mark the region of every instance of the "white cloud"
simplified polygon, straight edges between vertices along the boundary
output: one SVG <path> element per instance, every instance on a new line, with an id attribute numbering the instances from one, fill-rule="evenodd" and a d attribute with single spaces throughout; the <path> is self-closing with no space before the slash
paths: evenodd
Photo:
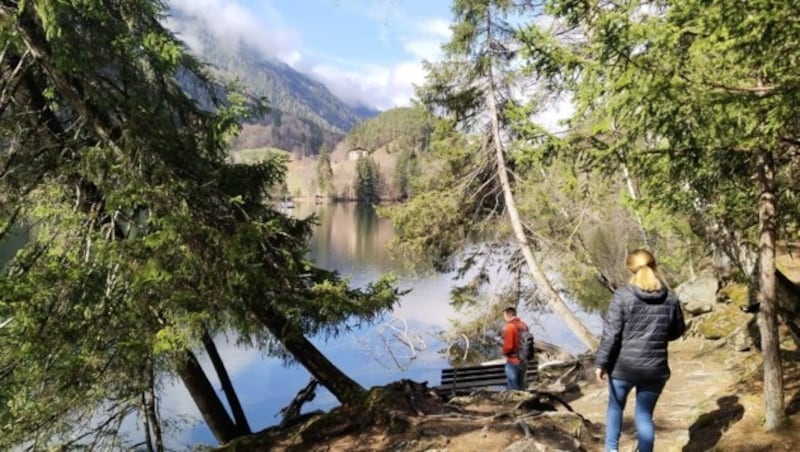
<path id="1" fill-rule="evenodd" d="M 417 39 L 406 42 L 404 45 L 405 50 L 409 53 L 422 59 L 431 61 L 437 58 L 441 52 L 440 49 L 440 44 L 431 40 Z"/>
<path id="2" fill-rule="evenodd" d="M 412 32 L 405 31 L 397 39 L 410 58 L 386 66 L 374 65 L 358 65 L 345 69 L 341 65 L 337 68 L 329 67 L 316 67 L 313 72 L 335 93 L 347 101 L 376 106 L 381 109 L 408 105 L 414 95 L 414 85 L 423 84 L 426 75 L 422 65 L 423 60 L 434 61 L 442 56 L 441 46 L 451 35 L 449 22 L 442 19 L 433 18 L 420 21 L 416 25 L 403 28 Z"/>
<path id="3" fill-rule="evenodd" d="M 266 2 L 261 3 L 259 11 L 252 11 L 235 0 L 170 0 L 169 4 L 175 12 L 200 19 L 210 33 L 224 44 L 230 46 L 237 46 L 244 43 L 259 51 L 263 56 L 277 58 L 284 61 L 288 60 L 300 50 L 301 44 L 299 37 L 294 31 L 286 27 L 281 16 Z M 172 29 L 191 47 L 197 49 L 199 42 L 197 35 L 199 30 L 191 29 L 170 18 L 166 25 Z"/>
<path id="4" fill-rule="evenodd" d="M 432 35 L 437 36 L 443 40 L 448 39 L 451 35 L 450 22 L 444 19 L 438 18 L 432 18 L 421 21 L 418 28 L 422 31 Z"/>
<path id="5" fill-rule="evenodd" d="M 430 18 L 418 22 L 411 28 L 412 34 L 405 33 L 400 39 L 403 43 L 403 48 L 410 54 L 417 58 L 431 61 L 439 59 L 442 54 L 441 47 L 443 43 L 449 39 L 451 35 L 450 24 L 446 20 L 437 18 Z"/>
<path id="6" fill-rule="evenodd" d="M 336 96 L 351 105 L 364 105 L 385 109 L 409 104 L 414 94 L 414 85 L 424 82 L 423 60 L 437 60 L 441 54 L 441 44 L 450 37 L 449 22 L 441 18 L 416 19 L 406 18 L 394 7 L 382 10 L 386 5 L 374 4 L 362 11 L 370 20 L 386 21 L 391 17 L 393 25 L 381 27 L 377 39 L 389 45 L 393 42 L 408 55 L 399 61 L 383 63 L 355 61 L 317 52 L 303 47 L 301 37 L 286 25 L 282 17 L 267 1 L 260 3 L 258 12 L 252 10 L 239 0 L 169 0 L 174 11 L 201 19 L 211 34 L 227 46 L 237 46 L 243 43 L 256 49 L 264 56 L 281 60 L 296 69 L 323 82 Z M 191 29 L 175 20 L 169 19 L 166 24 L 193 49 L 200 50 L 199 30 Z M 341 6 L 356 7 L 346 1 Z"/>
<path id="7" fill-rule="evenodd" d="M 311 64 L 304 70 L 310 75 L 325 83 L 330 90 L 345 102 L 355 105 L 359 104 L 371 106 L 382 109 L 408 105 L 414 94 L 414 84 L 419 84 L 424 81 L 425 74 L 420 61 L 404 61 L 391 66 L 368 64 L 362 64 L 349 67 L 338 66 L 329 64 Z"/>

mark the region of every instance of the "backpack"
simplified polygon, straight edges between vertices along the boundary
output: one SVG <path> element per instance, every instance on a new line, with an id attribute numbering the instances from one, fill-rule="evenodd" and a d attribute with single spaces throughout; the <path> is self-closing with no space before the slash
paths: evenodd
<path id="1" fill-rule="evenodd" d="M 534 338 L 530 330 L 526 329 L 527 330 L 518 330 L 519 334 L 518 355 L 519 359 L 524 362 L 528 362 L 534 360 Z"/>

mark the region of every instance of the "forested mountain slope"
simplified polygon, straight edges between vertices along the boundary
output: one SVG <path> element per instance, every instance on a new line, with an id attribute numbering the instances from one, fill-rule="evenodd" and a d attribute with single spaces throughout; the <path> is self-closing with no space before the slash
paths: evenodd
<path id="1" fill-rule="evenodd" d="M 265 116 L 248 124 L 234 144 L 235 148 L 274 147 L 287 150 L 299 155 L 316 154 L 323 143 L 332 147 L 354 126 L 363 119 L 375 116 L 378 112 L 367 107 L 348 105 L 331 93 L 324 84 L 296 70 L 282 61 L 264 56 L 252 43 L 218 39 L 212 34 L 202 18 L 195 17 L 174 10 L 167 24 L 187 42 L 198 56 L 212 65 L 219 76 L 224 80 L 236 80 L 253 95 L 267 97 L 271 110 Z"/>

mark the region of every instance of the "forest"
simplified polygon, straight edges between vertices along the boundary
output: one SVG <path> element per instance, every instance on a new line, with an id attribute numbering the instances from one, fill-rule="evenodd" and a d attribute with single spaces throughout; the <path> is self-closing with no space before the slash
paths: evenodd
<path id="1" fill-rule="evenodd" d="M 0 449 L 69 450 L 130 448 L 164 451 L 170 423 L 160 415 L 159 395 L 165 376 L 181 380 L 220 445 L 244 438 L 265 426 L 250 426 L 214 340 L 219 333 L 234 332 L 243 345 L 302 365 L 347 408 L 393 424 L 394 405 L 335 366 L 308 337 L 335 338 L 352 318 L 369 323 L 393 308 L 402 294 L 392 274 L 355 289 L 340 274 L 314 266 L 306 254 L 314 219 L 293 219 L 266 202 L 286 180 L 286 159 L 278 155 L 255 164 L 233 163 L 230 153 L 244 125 L 275 117 L 268 100 L 221 81 L 163 23 L 169 7 L 159 0 L 0 0 L 0 244 L 16 243 L 0 264 Z M 415 105 L 371 129 L 355 127 L 346 146 L 392 146 L 402 162 L 391 183 L 399 201 L 379 209 L 397 231 L 392 253 L 420 271 L 462 270 L 501 265 L 516 275 L 502 301 L 540 306 L 555 312 L 590 353 L 599 341 L 570 309 L 564 294 L 602 310 L 627 276 L 619 267 L 627 251 L 642 246 L 654 251 L 670 284 L 683 282 L 702 269 L 712 269 L 720 284 L 747 288 L 748 307 L 756 307 L 763 431 L 778 431 L 789 425 L 781 349 L 798 318 L 797 300 L 780 296 L 781 275 L 775 253 L 798 242 L 800 75 L 800 12 L 789 2 L 758 0 L 743 4 L 721 1 L 452 0 L 452 36 L 444 47 L 444 59 L 426 63 L 426 83 L 417 88 Z M 484 271 L 453 295 L 453 303 L 484 311 Z M 133 445 L 120 433 L 120 424 L 133 417 L 146 437 Z M 215 388 L 197 360 L 200 353 L 208 354 L 221 388 Z M 548 112 L 568 103 L 569 114 L 555 126 L 544 121 Z M 378 202 L 381 196 L 368 187 L 357 189 L 367 201 Z M 323 166 L 316 177 L 327 182 L 333 176 Z M 363 173 L 373 175 L 372 163 L 363 161 Z"/>

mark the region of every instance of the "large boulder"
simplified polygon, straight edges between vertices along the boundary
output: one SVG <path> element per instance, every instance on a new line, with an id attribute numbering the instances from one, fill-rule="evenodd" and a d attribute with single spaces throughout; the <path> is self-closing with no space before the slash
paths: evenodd
<path id="1" fill-rule="evenodd" d="M 696 277 L 685 282 L 676 288 L 676 293 L 682 304 L 685 312 L 692 316 L 704 314 L 712 311 L 716 302 L 716 295 L 718 287 L 718 280 L 709 269 L 698 274 Z"/>

